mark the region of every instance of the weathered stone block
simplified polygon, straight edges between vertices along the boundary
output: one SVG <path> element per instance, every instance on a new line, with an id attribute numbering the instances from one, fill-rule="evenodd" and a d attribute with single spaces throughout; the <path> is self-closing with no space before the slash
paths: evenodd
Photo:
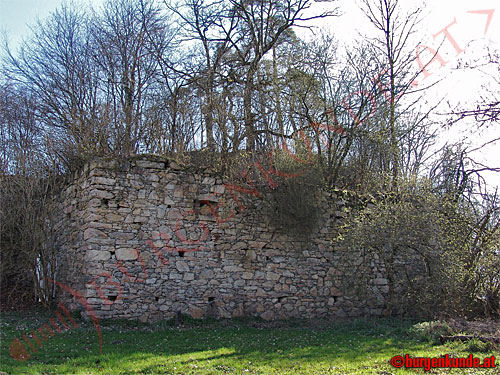
<path id="1" fill-rule="evenodd" d="M 107 215 L 106 214 L 106 219 L 108 222 L 115 223 L 113 222 L 119 223 L 123 221 L 124 219 L 125 218 L 121 215 L 112 213 Z"/>
<path id="2" fill-rule="evenodd" d="M 382 293 L 383 293 L 387 294 L 389 291 L 389 286 L 387 285 L 380 285 L 379 287 L 378 285 L 378 290 Z"/>
<path id="3" fill-rule="evenodd" d="M 134 233 L 115 232 L 109 234 L 109 237 L 121 240 L 130 240 L 134 238 L 135 237 Z"/>
<path id="4" fill-rule="evenodd" d="M 253 272 L 243 272 L 241 275 L 242 279 L 247 280 L 249 280 L 253 278 Z"/>
<path id="5" fill-rule="evenodd" d="M 256 271 L 254 275 L 254 279 L 257 280 L 261 280 L 265 278 L 265 273 L 260 271 Z"/>
<path id="6" fill-rule="evenodd" d="M 84 240 L 87 240 L 91 238 L 93 239 L 98 238 L 107 238 L 107 236 L 105 233 L 98 229 L 94 228 L 89 228 L 84 231 Z"/>
<path id="7" fill-rule="evenodd" d="M 215 178 L 211 177 L 204 177 L 202 183 L 202 184 L 207 185 L 214 185 L 215 183 Z"/>
<path id="8" fill-rule="evenodd" d="M 238 242 L 237 242 L 233 245 L 231 247 L 232 250 L 239 250 L 247 248 L 249 246 L 244 242 L 240 242 L 242 241 Z"/>
<path id="9" fill-rule="evenodd" d="M 258 288 L 255 294 L 256 297 L 263 297 L 267 296 L 267 294 L 262 288 Z"/>
<path id="10" fill-rule="evenodd" d="M 183 261 L 178 261 L 174 264 L 176 264 L 176 267 L 179 272 L 189 272 L 190 269 L 187 263 Z"/>
<path id="11" fill-rule="evenodd" d="M 137 166 L 142 168 L 161 169 L 165 169 L 165 163 L 161 162 L 156 162 L 145 160 L 137 160 L 136 163 Z"/>
<path id="12" fill-rule="evenodd" d="M 388 283 L 387 279 L 383 278 L 378 278 L 374 279 L 374 284 L 377 285 L 387 285 Z"/>
<path id="13" fill-rule="evenodd" d="M 109 251 L 93 250 L 89 250 L 86 252 L 86 256 L 87 260 L 92 261 L 105 261 L 109 259 L 110 259 L 111 255 Z"/>
<path id="14" fill-rule="evenodd" d="M 106 185 L 113 185 L 116 183 L 116 179 L 103 177 L 95 177 L 92 179 L 95 184 Z"/>
<path id="15" fill-rule="evenodd" d="M 224 185 L 216 185 L 213 189 L 213 191 L 214 193 L 219 195 L 224 194 L 225 190 L 226 190 Z"/>
<path id="16" fill-rule="evenodd" d="M 330 294 L 335 297 L 338 297 L 343 295 L 343 293 L 338 289 L 334 287 L 331 287 L 330 290 Z"/>
<path id="17" fill-rule="evenodd" d="M 244 286 L 245 284 L 245 280 L 236 280 L 233 285 L 234 285 L 235 288 L 240 288 Z"/>
<path id="18" fill-rule="evenodd" d="M 224 268 L 224 272 L 239 272 L 243 271 L 243 268 L 236 266 L 225 266 Z"/>
<path id="19" fill-rule="evenodd" d="M 274 314 L 273 312 L 268 310 L 269 311 L 265 311 L 262 315 L 261 313 L 261 318 L 265 320 L 269 321 L 273 319 L 274 319 Z"/>
<path id="20" fill-rule="evenodd" d="M 189 310 L 190 316 L 194 319 L 200 319 L 203 317 L 204 313 L 204 311 L 200 308 L 195 306 L 191 306 Z"/>
<path id="21" fill-rule="evenodd" d="M 279 280 L 280 276 L 279 274 L 271 272 L 267 272 L 266 275 L 266 280 L 274 281 Z"/>
<path id="22" fill-rule="evenodd" d="M 138 258 L 138 251 L 132 248 L 119 248 L 121 249 L 116 249 L 115 254 L 117 259 L 120 260 L 134 260 Z"/>
<path id="23" fill-rule="evenodd" d="M 253 250 L 248 250 L 246 253 L 246 260 L 249 262 L 254 262 L 257 258 L 256 252 Z"/>
<path id="24" fill-rule="evenodd" d="M 158 175 L 154 174 L 148 174 L 147 173 L 146 178 L 148 181 L 157 182 L 159 181 L 159 179 Z"/>
<path id="25" fill-rule="evenodd" d="M 112 199 L 114 198 L 114 194 L 108 191 L 96 189 L 90 193 L 91 198 L 92 197 L 93 197 L 101 199 Z"/>
<path id="26" fill-rule="evenodd" d="M 200 279 L 212 279 L 214 276 L 214 271 L 209 269 L 204 269 L 206 270 L 201 271 L 200 275 Z"/>

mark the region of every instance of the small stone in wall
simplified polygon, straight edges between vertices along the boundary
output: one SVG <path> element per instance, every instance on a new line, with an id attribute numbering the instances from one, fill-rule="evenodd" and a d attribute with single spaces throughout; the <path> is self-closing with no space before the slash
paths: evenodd
<path id="1" fill-rule="evenodd" d="M 246 256 L 245 259 L 250 262 L 254 262 L 257 258 L 256 252 L 253 250 L 249 250 L 246 252 Z"/>
<path id="2" fill-rule="evenodd" d="M 389 286 L 387 285 L 380 285 L 378 288 L 378 290 L 382 293 L 383 293 L 387 294 L 389 291 Z"/>
<path id="3" fill-rule="evenodd" d="M 194 319 L 200 319 L 203 317 L 204 313 L 202 309 L 200 308 L 195 306 L 191 306 L 189 312 L 190 312 L 190 316 Z"/>
<path id="4" fill-rule="evenodd" d="M 207 185 L 214 185 L 215 183 L 215 178 L 211 177 L 204 177 L 204 180 L 203 178 L 202 184 Z"/>
<path id="5" fill-rule="evenodd" d="M 233 317 L 243 317 L 245 314 L 244 308 L 243 304 L 239 303 L 233 311 Z"/>
<path id="6" fill-rule="evenodd" d="M 116 181 L 115 179 L 102 177 L 94 177 L 94 181 L 92 181 L 96 184 L 105 185 L 114 185 Z"/>
<path id="7" fill-rule="evenodd" d="M 107 236 L 105 233 L 97 229 L 93 228 L 89 228 L 84 231 L 84 240 L 87 240 L 91 238 L 106 238 Z"/>
<path id="8" fill-rule="evenodd" d="M 334 287 L 331 287 L 330 290 L 331 295 L 335 297 L 337 297 L 342 296 L 342 292 L 338 289 Z"/>
<path id="9" fill-rule="evenodd" d="M 86 256 L 87 260 L 92 261 L 104 261 L 110 259 L 111 255 L 109 251 L 91 250 L 86 251 Z"/>
<path id="10" fill-rule="evenodd" d="M 377 285 L 387 285 L 388 283 L 387 279 L 383 278 L 378 278 L 374 279 L 374 284 Z"/>
<path id="11" fill-rule="evenodd" d="M 165 211 L 166 213 L 165 207 L 158 207 L 157 212 L 157 218 L 162 219 L 165 217 Z"/>
<path id="12" fill-rule="evenodd" d="M 177 198 L 183 198 L 184 194 L 182 187 L 177 186 L 174 191 L 174 197 Z"/>
<path id="13" fill-rule="evenodd" d="M 214 187 L 214 190 L 213 188 L 215 194 L 223 194 L 225 191 L 225 186 L 223 185 L 218 185 Z"/>
<path id="14" fill-rule="evenodd" d="M 200 279 L 212 279 L 214 277 L 214 273 L 213 271 L 209 269 L 204 269 L 206 270 L 201 271 L 200 275 Z"/>
<path id="15" fill-rule="evenodd" d="M 189 267 L 186 262 L 182 261 L 177 261 L 176 263 L 176 267 L 179 272 L 188 272 L 190 270 Z"/>
<path id="16" fill-rule="evenodd" d="M 240 288 L 246 285 L 245 280 L 237 280 L 233 282 L 235 283 L 233 284 L 235 288 Z"/>
<path id="17" fill-rule="evenodd" d="M 267 272 L 266 275 L 266 280 L 276 281 L 277 280 L 280 278 L 280 275 L 276 273 L 271 272 Z"/>
<path id="18" fill-rule="evenodd" d="M 266 297 L 267 295 L 267 294 L 262 288 L 258 288 L 255 294 L 256 297 Z"/>
<path id="19" fill-rule="evenodd" d="M 237 243 L 231 246 L 232 250 L 239 250 L 243 249 L 247 247 L 247 244 L 244 242 L 237 242 Z"/>
<path id="20" fill-rule="evenodd" d="M 165 163 L 161 162 L 155 162 L 144 160 L 137 160 L 136 163 L 137 166 L 143 168 L 160 169 L 164 169 L 165 167 Z"/>
<path id="21" fill-rule="evenodd" d="M 274 313 L 268 310 L 269 311 L 264 312 L 261 316 L 261 318 L 268 321 L 273 319 L 274 317 Z"/>
<path id="22" fill-rule="evenodd" d="M 112 199 L 114 198 L 114 194 L 110 192 L 102 190 L 95 189 L 89 194 L 93 197 L 101 199 Z"/>
<path id="23" fill-rule="evenodd" d="M 154 174 L 149 174 L 145 176 L 148 181 L 157 182 L 159 181 L 159 179 L 158 175 Z"/>

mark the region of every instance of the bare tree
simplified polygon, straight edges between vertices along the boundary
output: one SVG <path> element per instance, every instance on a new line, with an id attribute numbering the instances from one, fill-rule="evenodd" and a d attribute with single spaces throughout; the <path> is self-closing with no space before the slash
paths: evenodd
<path id="1" fill-rule="evenodd" d="M 242 71 L 241 75 L 244 82 L 243 99 L 244 121 L 246 141 L 246 149 L 251 151 L 255 150 L 256 129 L 253 108 L 253 98 L 255 87 L 255 81 L 261 60 L 279 41 L 285 31 L 294 25 L 308 21 L 334 15 L 334 10 L 309 17 L 304 16 L 304 12 L 310 7 L 312 1 L 306 0 L 263 1 L 243 1 L 231 0 L 230 17 L 238 17 L 238 27 L 230 42 L 238 59 L 238 66 Z M 227 34 L 229 29 L 225 29 Z"/>
<path id="2" fill-rule="evenodd" d="M 459 63 L 458 69 L 464 69 L 479 70 L 492 80 L 488 84 L 483 86 L 482 92 L 475 108 L 466 109 L 462 108 L 456 108 L 450 113 L 453 117 L 451 121 L 453 123 L 461 120 L 465 118 L 473 118 L 479 126 L 485 126 L 489 124 L 495 123 L 500 120 L 500 103 L 499 92 L 497 88 L 500 83 L 500 50 L 489 46 L 485 57 L 476 59 L 474 62 Z"/>
<path id="3" fill-rule="evenodd" d="M 187 60 L 185 55 L 181 57 L 180 68 L 178 72 L 202 92 L 204 101 L 201 110 L 205 123 L 205 128 L 207 148 L 211 151 L 215 151 L 214 134 L 214 117 L 217 105 L 217 89 L 221 82 L 220 77 L 223 70 L 224 59 L 230 48 L 229 41 L 236 23 L 236 18 L 230 18 L 226 35 L 222 33 L 222 25 L 227 9 L 223 2 L 213 2 L 208 4 L 198 0 L 186 0 L 173 6 L 167 3 L 167 7 L 179 18 L 180 37 L 176 39 L 178 44 L 194 42 L 198 42 L 193 51 L 195 56 Z M 167 67 L 173 64 L 167 61 Z"/>
<path id="4" fill-rule="evenodd" d="M 100 121 L 100 103 L 97 91 L 98 82 L 93 61 L 89 31 L 86 14 L 63 6 L 60 10 L 56 10 L 45 22 L 39 22 L 36 26 L 36 34 L 21 46 L 19 57 L 14 56 L 7 46 L 7 61 L 4 67 L 8 79 L 23 85 L 37 97 L 40 109 L 37 114 L 41 123 L 50 128 L 66 141 L 67 154 L 60 156 L 67 160 L 72 158 L 72 154 L 85 155 L 104 152 L 109 149 L 107 129 Z"/>
<path id="5" fill-rule="evenodd" d="M 48 283 L 46 279 L 54 277 L 56 270 L 54 236 L 55 220 L 55 201 L 56 175 L 59 171 L 50 154 L 50 144 L 36 113 L 38 109 L 38 100 L 33 94 L 10 83 L 6 83 L 0 89 L 0 149 L 2 150 L 0 176 L 0 230 L 2 303 L 34 303 L 38 301 L 48 304 L 54 296 L 53 286 Z"/>
<path id="6" fill-rule="evenodd" d="M 99 70 L 99 93 L 103 97 L 108 124 L 113 127 L 114 141 L 114 149 L 123 155 L 127 155 L 138 152 L 144 140 L 142 136 L 146 131 L 148 108 L 153 105 L 154 91 L 158 87 L 159 71 L 156 48 L 158 43 L 153 45 L 152 41 L 168 38 L 167 25 L 160 13 L 160 9 L 152 1 L 112 0 L 106 2 L 101 12 L 94 15 L 91 26 L 91 33 L 93 44 L 93 58 Z"/>
<path id="7" fill-rule="evenodd" d="M 392 181 L 393 189 L 397 189 L 397 184 L 400 171 L 400 148 L 398 126 L 398 113 L 397 104 L 410 86 L 417 74 L 411 67 L 416 58 L 414 53 L 416 45 L 411 45 L 413 36 L 420 21 L 421 8 L 416 8 L 406 13 L 402 13 L 400 9 L 400 2 L 396 0 L 361 0 L 362 9 L 369 21 L 380 33 L 380 37 L 368 38 L 377 58 L 378 75 L 375 79 L 380 91 L 385 97 L 387 113 L 386 120 L 391 144 Z"/>

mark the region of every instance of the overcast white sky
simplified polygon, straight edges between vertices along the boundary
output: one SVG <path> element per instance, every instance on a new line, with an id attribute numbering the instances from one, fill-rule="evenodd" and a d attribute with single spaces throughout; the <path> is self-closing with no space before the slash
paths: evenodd
<path id="1" fill-rule="evenodd" d="M 473 108 L 480 96 L 484 94 L 484 85 L 500 93 L 500 89 L 486 73 L 493 74 L 499 79 L 500 73 L 498 65 L 482 72 L 477 69 L 472 70 L 456 69 L 458 61 L 472 61 L 485 57 L 488 46 L 500 50 L 500 2 L 496 0 L 477 0 L 473 2 L 462 0 L 442 0 L 440 1 L 429 1 L 424 7 L 423 20 L 419 28 L 419 40 L 425 45 L 439 51 L 446 64 L 443 66 L 437 61 L 428 66 L 428 70 L 431 74 L 422 82 L 423 75 L 417 80 L 424 84 L 438 83 L 425 93 L 424 99 L 435 104 L 440 98 L 453 104 L 462 104 L 467 108 Z M 339 0 L 335 2 L 322 1 L 313 5 L 319 9 L 330 9 L 338 5 L 343 16 L 330 18 L 321 25 L 322 29 L 332 30 L 337 38 L 348 45 L 352 43 L 359 34 L 374 36 L 376 32 L 369 24 L 357 5 L 357 0 Z M 465 121 L 449 130 L 442 131 L 439 146 L 447 142 L 462 140 L 476 146 L 482 145 L 489 140 L 500 137 L 500 125 L 496 123 L 479 132 L 472 120 Z M 475 161 L 484 163 L 491 167 L 500 167 L 500 141 L 471 154 Z M 485 173 L 486 181 L 492 190 L 495 186 L 500 187 L 500 173 Z M 403 7 L 414 7 L 424 2 L 420 0 L 400 0 Z M 425 65 L 429 59 L 422 51 L 422 61 Z M 440 31 L 448 26 L 449 38 Z M 443 106 L 440 112 L 446 112 L 447 106 Z"/>
<path id="2" fill-rule="evenodd" d="M 486 75 L 478 71 L 464 71 L 453 69 L 459 59 L 472 59 L 483 56 L 488 45 L 500 48 L 500 3 L 496 0 L 477 0 L 473 2 L 462 0 L 444 0 L 440 1 L 429 1 L 425 8 L 420 38 L 425 45 L 435 49 L 442 43 L 439 53 L 447 63 L 443 68 L 437 61 L 428 68 L 432 75 L 426 78 L 426 82 L 442 81 L 428 94 L 429 102 L 439 97 L 444 97 L 454 103 L 468 103 L 472 105 L 482 92 L 481 86 L 491 81 Z M 45 18 L 63 2 L 62 0 L 0 0 L 0 32 L 6 36 L 11 47 L 16 49 L 23 37 L 29 33 L 29 24 L 33 24 L 37 18 Z M 373 34 L 354 0 L 338 0 L 334 2 L 323 1 L 313 4 L 311 10 L 330 9 L 335 6 L 339 6 L 342 16 L 328 19 L 321 24 L 321 28 L 331 30 L 339 41 L 348 45 L 353 41 L 358 32 Z M 499 124 L 495 124 L 482 134 L 478 133 L 472 123 L 464 123 L 460 129 L 447 132 L 443 140 L 466 138 L 471 142 L 478 145 L 485 140 L 500 136 Z M 493 167 L 500 167 L 499 142 L 476 154 L 473 156 Z M 448 29 L 455 42 L 456 46 L 442 33 L 435 38 L 432 36 L 456 20 Z M 488 174 L 488 184 L 500 186 L 500 174 Z M 416 6 L 420 0 L 401 0 L 402 5 Z M 82 0 L 75 3 L 87 3 L 98 6 L 103 0 Z M 493 10 L 488 24 L 488 13 L 470 13 L 485 10 Z M 457 46 L 462 52 L 457 56 Z M 423 58 L 424 63 L 428 62 Z"/>

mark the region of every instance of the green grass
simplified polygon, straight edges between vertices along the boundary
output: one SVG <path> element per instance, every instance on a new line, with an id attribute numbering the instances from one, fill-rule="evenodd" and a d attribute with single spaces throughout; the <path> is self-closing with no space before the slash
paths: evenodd
<path id="1" fill-rule="evenodd" d="M 22 362 L 12 359 L 9 354 L 9 344 L 15 337 L 19 338 L 46 323 L 53 313 L 40 311 L 35 313 L 2 313 L 1 322 L 0 374 L 143 374 L 375 374 L 379 375 L 425 373 L 422 369 L 396 369 L 389 364 L 390 358 L 395 355 L 427 356 L 436 357 L 446 354 L 453 356 L 467 356 L 470 348 L 463 344 L 438 345 L 418 333 L 411 321 L 382 319 L 348 321 L 327 323 L 321 322 L 288 321 L 269 324 L 254 320 L 198 321 L 187 320 L 180 327 L 168 321 L 150 325 L 115 321 L 101 321 L 103 344 L 103 355 L 99 354 L 97 335 L 92 323 L 79 321 L 79 327 L 57 334 L 44 343 L 30 359 Z M 500 368 L 491 369 L 432 369 L 429 374 L 459 373 L 464 374 L 500 374 Z M 493 355 L 500 357 L 499 353 L 486 348 L 487 352 L 473 354 L 480 358 Z"/>

